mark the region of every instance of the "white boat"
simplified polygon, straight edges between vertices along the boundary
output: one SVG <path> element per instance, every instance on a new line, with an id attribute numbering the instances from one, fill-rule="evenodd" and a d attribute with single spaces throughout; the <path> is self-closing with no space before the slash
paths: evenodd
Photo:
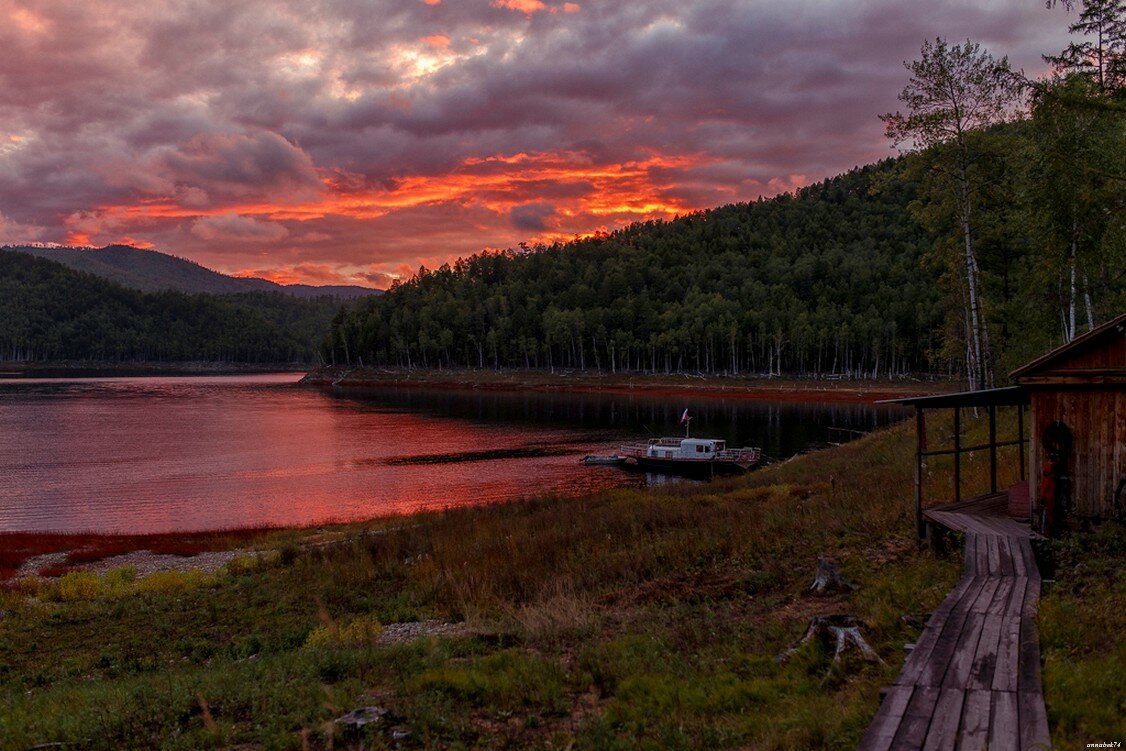
<path id="1" fill-rule="evenodd" d="M 751 447 L 727 448 L 725 440 L 709 438 L 663 437 L 651 439 L 646 443 L 624 445 L 619 448 L 619 455 L 631 460 L 640 468 L 652 471 L 711 476 L 722 473 L 735 473 L 744 472 L 759 462 L 761 455 L 760 449 Z"/>

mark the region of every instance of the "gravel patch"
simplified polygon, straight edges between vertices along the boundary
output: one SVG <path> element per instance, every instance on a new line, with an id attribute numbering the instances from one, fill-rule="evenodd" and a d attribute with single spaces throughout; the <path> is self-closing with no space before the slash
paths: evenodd
<path id="1" fill-rule="evenodd" d="M 465 623 L 453 623 L 436 620 L 419 621 L 384 624 L 379 640 L 380 644 L 402 644 L 426 636 L 441 636 L 454 637 L 467 635 L 469 631 Z"/>
<path id="2" fill-rule="evenodd" d="M 256 551 L 243 549 L 203 552 L 191 556 L 183 556 L 153 553 L 146 550 L 136 551 L 103 559 L 92 563 L 73 566 L 74 570 L 85 570 L 100 574 L 126 566 L 135 567 L 138 577 L 164 571 L 185 571 L 197 569 L 204 573 L 214 573 L 235 558 L 246 555 L 254 555 Z M 18 570 L 17 576 L 38 576 L 38 571 L 44 568 L 65 565 L 69 550 L 32 557 L 25 561 Z"/>

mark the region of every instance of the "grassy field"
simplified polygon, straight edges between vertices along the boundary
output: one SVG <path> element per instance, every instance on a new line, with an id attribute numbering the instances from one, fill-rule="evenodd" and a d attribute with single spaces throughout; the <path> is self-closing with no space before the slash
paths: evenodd
<path id="1" fill-rule="evenodd" d="M 913 542 L 911 425 L 902 424 L 841 447 L 804 456 L 741 478 L 648 491 L 619 490 L 579 499 L 548 498 L 328 529 L 272 533 L 259 555 L 238 559 L 217 575 L 166 573 L 138 579 L 127 570 L 11 583 L 0 597 L 0 749 L 62 742 L 66 748 L 320 748 L 781 749 L 854 749 L 877 706 L 879 688 L 891 682 L 926 616 L 960 576 L 960 556 L 941 558 Z M 1108 524 L 1100 532 L 1053 546 L 1057 583 L 1048 587 L 1042 610 L 1046 692 L 1054 738 L 1060 748 L 1081 748 L 1086 741 L 1113 740 L 1122 711 L 1123 634 L 1122 529 Z M 869 664 L 854 654 L 837 663 L 814 641 L 782 660 L 776 658 L 797 644 L 812 616 L 854 613 L 883 661 Z M 836 556 L 855 589 L 820 597 L 808 592 L 818 555 Z M 366 705 L 382 707 L 388 714 L 359 735 L 332 720 Z M 448 635 L 390 639 L 401 623 L 427 620 L 459 624 Z M 984 461 L 966 467 L 967 488 L 984 477 Z M 940 494 L 945 468 L 936 462 L 928 488 Z M 949 427 L 933 423 L 932 441 Z"/>

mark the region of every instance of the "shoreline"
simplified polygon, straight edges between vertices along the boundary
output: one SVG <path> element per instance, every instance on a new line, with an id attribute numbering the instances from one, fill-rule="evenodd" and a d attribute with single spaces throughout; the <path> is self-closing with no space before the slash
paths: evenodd
<path id="1" fill-rule="evenodd" d="M 956 388 L 950 381 L 905 380 L 901 381 L 841 380 L 681 375 L 610 374 L 511 370 L 462 371 L 322 368 L 308 372 L 299 382 L 306 387 L 357 393 L 383 388 L 411 388 L 458 391 L 519 392 L 625 395 L 653 398 L 763 400 L 857 404 L 872 404 L 883 399 Z M 260 540 L 279 534 L 332 534 L 331 530 L 388 525 L 413 513 L 347 521 L 332 520 L 306 525 L 131 534 L 114 531 L 101 532 L 84 530 L 69 532 L 35 530 L 0 532 L 5 554 L 0 554 L 0 582 L 13 579 L 26 560 L 55 553 L 69 560 L 49 567 L 55 571 L 82 567 L 116 555 L 147 550 L 155 554 L 183 555 L 188 562 L 199 553 L 246 546 L 251 537 Z M 105 371 L 109 375 L 244 374 L 278 371 L 256 366 L 220 367 L 210 362 L 120 365 Z M 22 366 L 27 377 L 48 370 L 68 375 L 97 373 L 99 363 L 52 363 L 47 369 L 36 363 L 0 363 L 0 378 L 11 365 Z"/>
<path id="2" fill-rule="evenodd" d="M 300 381 L 301 385 L 324 389 L 361 392 L 384 388 L 428 388 L 441 390 L 635 395 L 639 396 L 873 404 L 881 400 L 958 390 L 958 384 L 950 380 L 803 379 L 794 377 L 773 377 L 707 376 L 696 374 L 613 374 L 572 371 L 500 370 L 452 370 L 326 367 L 312 370 Z"/>
<path id="3" fill-rule="evenodd" d="M 32 362 L 24 361 L 0 361 L 0 378 L 101 377 L 139 377 L 156 375 L 177 376 L 206 375 L 234 375 L 308 371 L 309 365 L 305 363 L 282 363 L 262 364 L 177 361 L 171 362 L 55 361 Z"/>

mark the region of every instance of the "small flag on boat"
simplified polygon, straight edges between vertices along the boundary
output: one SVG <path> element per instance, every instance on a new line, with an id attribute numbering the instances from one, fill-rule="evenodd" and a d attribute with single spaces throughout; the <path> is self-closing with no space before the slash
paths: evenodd
<path id="1" fill-rule="evenodd" d="M 684 411 L 680 420 L 680 423 L 683 424 L 687 423 L 691 419 L 687 407 Z"/>

